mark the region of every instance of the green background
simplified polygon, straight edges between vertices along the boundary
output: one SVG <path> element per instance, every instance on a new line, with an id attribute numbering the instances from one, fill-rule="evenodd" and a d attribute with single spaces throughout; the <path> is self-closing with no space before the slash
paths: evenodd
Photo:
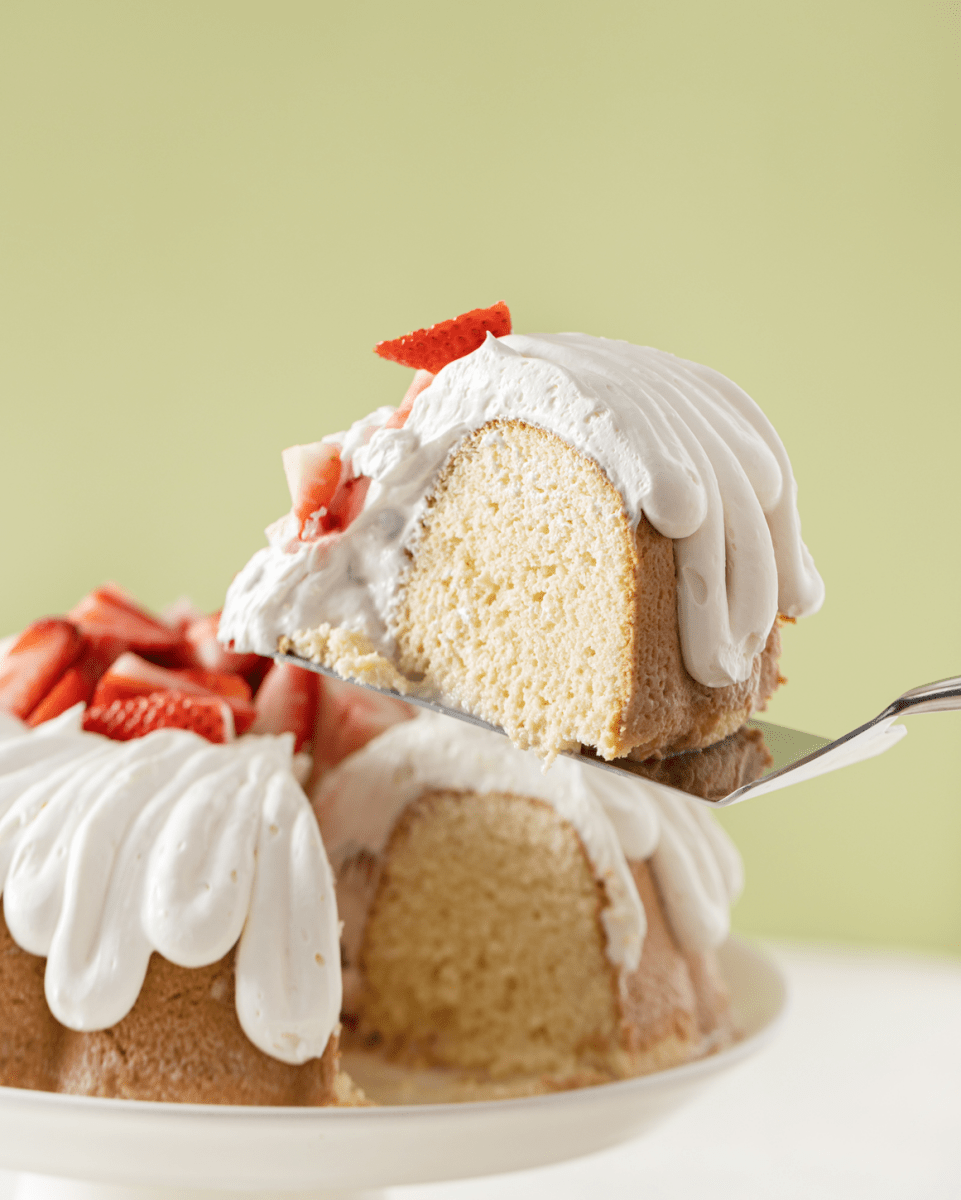
<path id="1" fill-rule="evenodd" d="M 0 443 L 0 632 L 69 606 L 92 585 L 113 577 L 154 606 L 185 592 L 210 609 L 287 502 L 279 449 L 332 431 L 381 403 L 398 403 L 410 374 L 371 355 L 373 342 L 505 298 L 520 332 L 575 329 L 655 345 L 721 369 L 756 397 L 784 438 L 797 471 L 805 536 L 829 588 L 824 611 L 786 634 L 785 687 L 770 709 L 773 720 L 832 735 L 863 721 L 907 687 L 961 671 L 958 528 L 961 14 L 956 4 L 422 3 L 8 3 L 0 7 Z M 914 717 L 907 740 L 882 759 L 735 809 L 724 820 L 747 857 L 748 890 L 735 919 L 747 931 L 961 950 L 961 715 Z"/>

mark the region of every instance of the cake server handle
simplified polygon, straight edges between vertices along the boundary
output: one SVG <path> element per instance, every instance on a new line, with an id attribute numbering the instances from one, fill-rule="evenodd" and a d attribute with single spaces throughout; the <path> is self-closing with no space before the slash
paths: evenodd
<path id="1" fill-rule="evenodd" d="M 901 739 L 907 731 L 905 727 L 894 723 L 899 716 L 961 709 L 961 676 L 955 676 L 916 687 L 906 692 L 891 703 L 874 718 L 839 738 L 824 744 L 781 765 L 777 760 L 774 769 L 757 781 L 742 786 L 721 799 L 709 802 L 722 807 L 737 803 L 753 795 L 760 795 L 880 754 Z M 788 734 L 794 732 L 760 722 L 752 722 L 762 729 L 769 744 L 776 742 L 778 732 Z"/>

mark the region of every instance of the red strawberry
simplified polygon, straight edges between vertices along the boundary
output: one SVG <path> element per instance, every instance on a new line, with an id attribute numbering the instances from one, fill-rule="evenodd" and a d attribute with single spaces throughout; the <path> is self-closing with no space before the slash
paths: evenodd
<path id="1" fill-rule="evenodd" d="M 370 477 L 358 476 L 344 482 L 338 489 L 331 501 L 329 514 L 326 522 L 328 532 L 347 528 L 362 510 L 371 481 Z"/>
<path id="2" fill-rule="evenodd" d="M 120 741 L 132 740 L 159 729 L 174 728 L 190 730 L 217 744 L 233 740 L 234 732 L 230 706 L 217 697 L 188 695 L 182 692 L 161 691 L 145 696 L 138 696 L 115 700 L 109 704 L 90 706 L 84 715 L 83 729 Z"/>
<path id="3" fill-rule="evenodd" d="M 241 677 L 210 672 L 200 668 L 173 670 L 149 662 L 128 651 L 120 657 L 100 680 L 93 695 L 92 706 L 103 707 L 115 701 L 145 696 L 161 691 L 175 692 L 201 697 L 216 697 L 225 699 L 231 708 L 237 733 L 242 735 L 253 724 L 256 714 L 249 687 Z"/>
<path id="4" fill-rule="evenodd" d="M 208 615 L 199 617 L 188 624 L 185 630 L 185 636 L 192 648 L 198 665 L 206 670 L 222 674 L 227 673 L 245 676 L 256 668 L 261 659 L 259 655 L 248 653 L 240 654 L 230 651 L 217 640 L 220 616 L 220 611 Z"/>
<path id="5" fill-rule="evenodd" d="M 342 466 L 339 447 L 331 443 L 318 442 L 312 444 L 289 447 L 282 452 L 282 460 L 292 500 L 293 511 L 299 522 L 301 534 L 308 518 L 319 511 L 328 509 L 341 479 Z"/>
<path id="6" fill-rule="evenodd" d="M 0 707 L 25 720 L 63 674 L 79 657 L 83 644 L 82 636 L 75 625 L 65 619 L 53 617 L 39 620 L 33 623 L 19 636 L 0 665 Z"/>
<path id="7" fill-rule="evenodd" d="M 511 333 L 511 321 L 509 309 L 503 301 L 488 308 L 472 310 L 457 317 L 414 332 L 397 339 L 378 343 L 374 352 L 386 359 L 435 374 L 449 363 L 472 352 L 482 345 L 488 331 L 497 338 Z"/>
<path id="8" fill-rule="evenodd" d="M 429 387 L 434 378 L 433 374 L 425 370 L 418 370 L 404 397 L 400 406 L 386 421 L 383 428 L 387 429 L 402 428 L 405 424 L 418 395 Z"/>
<path id="9" fill-rule="evenodd" d="M 349 754 L 365 745 L 374 737 L 392 725 L 414 717 L 414 709 L 403 701 L 348 683 L 324 677 L 314 747 L 315 764 L 328 768 L 336 765 Z"/>
<path id="10" fill-rule="evenodd" d="M 192 655 L 178 630 L 169 626 L 140 606 L 119 585 L 108 583 L 88 594 L 68 614 L 69 619 L 77 624 L 85 634 L 108 635 L 123 642 L 126 648 L 131 648 L 142 654 L 158 655 L 172 662 L 181 660 L 185 650 L 188 662 L 192 660 Z"/>
<path id="11" fill-rule="evenodd" d="M 277 734 L 292 731 L 295 735 L 295 750 L 299 751 L 313 739 L 319 695 L 320 677 L 314 672 L 290 663 L 274 663 L 257 692 L 255 701 L 257 716 L 252 732 L 260 734 Z"/>
<path id="12" fill-rule="evenodd" d="M 36 726 L 59 715 L 79 702 L 88 703 L 94 690 L 95 681 L 88 678 L 80 667 L 74 665 L 67 670 L 53 687 L 32 711 L 27 721 L 29 726 Z"/>

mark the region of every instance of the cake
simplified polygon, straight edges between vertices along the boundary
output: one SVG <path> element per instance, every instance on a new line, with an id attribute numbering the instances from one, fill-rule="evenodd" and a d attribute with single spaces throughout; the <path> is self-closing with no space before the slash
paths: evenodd
<path id="1" fill-rule="evenodd" d="M 121 1098 L 222 1104 L 345 1105 L 364 1101 L 337 1063 L 341 985 L 339 930 L 333 881 L 314 814 L 303 790 L 317 718 L 317 676 L 295 668 L 228 656 L 214 639 L 217 619 L 194 614 L 182 625 L 160 621 L 110 585 L 86 598 L 67 618 L 43 618 L 10 643 L 0 658 L 0 999 L 0 1085 Z"/>
<path id="2" fill-rule="evenodd" d="M 332 864 L 343 931 L 345 1044 L 351 1071 L 373 1097 L 411 1098 L 434 1094 L 462 1099 L 535 1093 L 626 1078 L 689 1061 L 727 1044 L 736 1033 L 715 953 L 729 931 L 729 904 L 741 889 L 741 863 L 733 846 L 701 804 L 654 782 L 628 781 L 572 759 L 561 759 L 545 774 L 536 756 L 515 750 L 504 737 L 439 716 L 426 715 L 387 730 L 324 776 L 311 794 Z M 392 1078 L 376 1064 L 401 1068 Z"/>
<path id="3" fill-rule="evenodd" d="M 785 449 L 768 421 L 745 393 L 717 372 L 657 350 L 580 334 L 514 335 L 502 304 L 388 344 L 387 355 L 420 368 L 400 409 L 381 408 L 342 433 L 283 452 L 292 498 L 292 511 L 268 529 L 268 543 L 236 577 L 227 595 L 218 636 L 237 652 L 298 654 L 359 682 L 435 700 L 503 728 L 515 744 L 548 758 L 585 747 L 608 760 L 673 754 L 714 744 L 732 733 L 765 704 L 779 682 L 780 620 L 816 611 L 824 589 L 801 537 L 794 479 Z"/>

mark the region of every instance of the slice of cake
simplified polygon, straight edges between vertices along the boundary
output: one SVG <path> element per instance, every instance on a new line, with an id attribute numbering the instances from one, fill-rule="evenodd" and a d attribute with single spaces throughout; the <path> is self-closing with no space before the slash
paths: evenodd
<path id="1" fill-rule="evenodd" d="M 293 499 L 292 512 L 268 530 L 269 546 L 255 555 L 229 588 L 219 634 L 235 651 L 291 651 L 365 683 L 426 695 L 504 728 L 514 742 L 550 758 L 559 751 L 590 747 L 605 758 L 651 756 L 707 746 L 727 736 L 764 704 L 778 683 L 779 613 L 791 619 L 818 609 L 824 588 L 801 538 L 790 462 L 777 435 L 753 401 L 721 374 L 662 352 L 581 334 L 511 335 L 504 305 L 389 343 L 389 356 L 421 368 L 399 410 L 381 409 L 343 433 L 283 454 Z"/>
<path id="2" fill-rule="evenodd" d="M 546 775 L 535 756 L 517 751 L 500 736 L 434 715 L 392 727 L 327 774 L 311 794 L 335 872 L 343 932 L 345 1045 L 361 1055 L 350 1066 L 374 1098 L 476 1098 L 532 1093 L 625 1078 L 691 1060 L 727 1043 L 735 1032 L 714 953 L 729 930 L 729 904 L 741 887 L 741 863 L 734 847 L 702 806 L 657 784 L 619 779 L 586 764 L 561 758 Z M 376 1062 L 399 1065 L 408 1073 L 378 1074 Z"/>

